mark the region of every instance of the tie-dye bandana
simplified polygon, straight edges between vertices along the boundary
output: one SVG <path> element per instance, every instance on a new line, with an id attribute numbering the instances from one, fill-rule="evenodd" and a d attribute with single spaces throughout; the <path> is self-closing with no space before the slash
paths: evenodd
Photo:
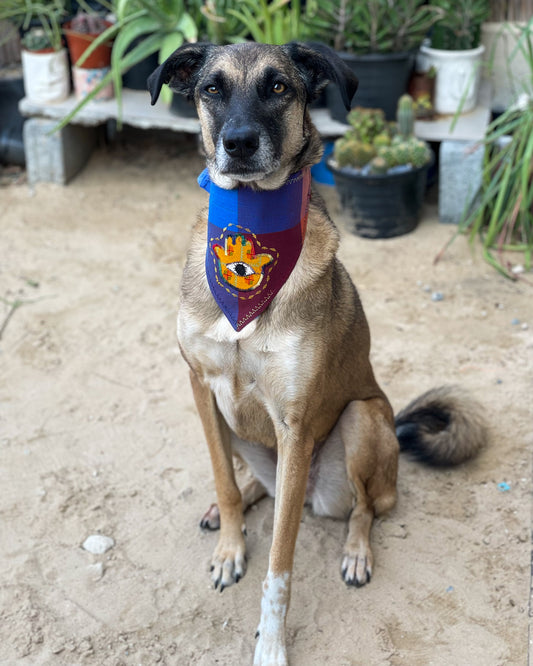
<path id="1" fill-rule="evenodd" d="M 293 175 L 283 187 L 274 191 L 255 191 L 246 187 L 233 190 L 222 189 L 210 181 L 207 170 L 200 175 L 197 182 L 210 193 L 206 258 L 206 274 L 213 297 L 236 331 L 240 331 L 266 309 L 289 277 L 299 257 L 305 236 L 310 192 L 310 169 L 305 169 Z"/>

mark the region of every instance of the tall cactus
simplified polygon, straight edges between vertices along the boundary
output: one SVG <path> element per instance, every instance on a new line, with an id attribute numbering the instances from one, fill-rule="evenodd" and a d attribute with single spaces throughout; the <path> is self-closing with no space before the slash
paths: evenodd
<path id="1" fill-rule="evenodd" d="M 406 93 L 399 98 L 397 109 L 397 119 L 399 134 L 405 139 L 407 139 L 414 135 L 414 117 L 413 100 L 411 96 Z"/>

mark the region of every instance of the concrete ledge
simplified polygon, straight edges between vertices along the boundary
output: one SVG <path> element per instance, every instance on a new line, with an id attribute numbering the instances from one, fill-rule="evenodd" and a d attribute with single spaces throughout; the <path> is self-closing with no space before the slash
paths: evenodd
<path id="1" fill-rule="evenodd" d="M 67 184 L 85 165 L 98 141 L 98 129 L 94 127 L 88 127 L 69 125 L 57 132 L 50 133 L 56 124 L 53 120 L 42 118 L 30 118 L 25 123 L 23 129 L 23 137 L 26 160 L 28 182 L 31 186 L 38 182 L 51 182 L 63 185 Z"/>

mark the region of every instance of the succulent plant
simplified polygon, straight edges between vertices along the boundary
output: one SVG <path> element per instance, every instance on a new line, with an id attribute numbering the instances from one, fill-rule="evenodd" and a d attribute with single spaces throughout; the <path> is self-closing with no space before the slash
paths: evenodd
<path id="1" fill-rule="evenodd" d="M 368 163 L 376 154 L 376 150 L 372 144 L 353 138 L 342 139 L 336 142 L 334 152 L 334 156 L 339 166 L 347 166 L 362 167 Z"/>
<path id="2" fill-rule="evenodd" d="M 407 94 L 403 94 L 398 100 L 397 113 L 397 122 L 399 134 L 405 139 L 413 135 L 414 131 L 414 115 L 413 100 L 411 96 Z"/>
<path id="3" fill-rule="evenodd" d="M 427 143 L 414 137 L 414 119 L 413 100 L 408 94 L 399 99 L 396 123 L 386 123 L 383 110 L 355 107 L 348 116 L 350 127 L 346 134 L 335 142 L 333 157 L 339 167 L 351 166 L 372 174 L 385 174 L 389 169 L 409 165 L 413 168 L 418 168 L 429 162 L 432 155 Z"/>
<path id="4" fill-rule="evenodd" d="M 48 50 L 53 48 L 52 43 L 49 37 L 42 28 L 32 28 L 23 35 L 21 42 L 23 46 L 26 50 L 35 52 Z"/>

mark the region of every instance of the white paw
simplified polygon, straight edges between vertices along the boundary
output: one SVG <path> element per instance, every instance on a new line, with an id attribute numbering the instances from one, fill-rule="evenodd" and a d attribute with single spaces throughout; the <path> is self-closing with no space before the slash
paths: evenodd
<path id="1" fill-rule="evenodd" d="M 288 662 L 286 648 L 283 636 L 273 636 L 266 633 L 261 633 L 261 629 L 258 629 L 258 636 L 254 656 L 253 666 L 287 666 Z"/>

